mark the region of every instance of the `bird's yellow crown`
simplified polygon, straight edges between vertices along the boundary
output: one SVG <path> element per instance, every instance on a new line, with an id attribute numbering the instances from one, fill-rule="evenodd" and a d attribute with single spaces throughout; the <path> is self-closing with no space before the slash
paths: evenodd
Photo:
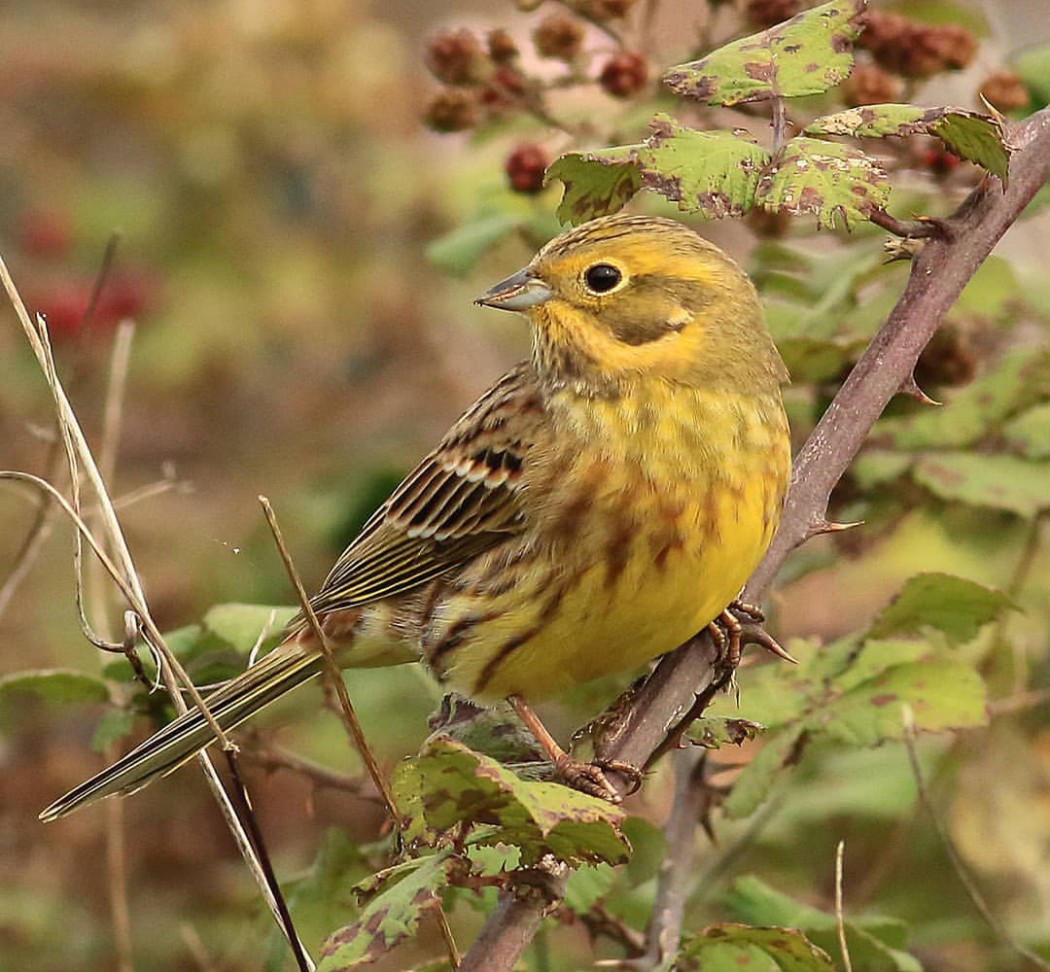
<path id="1" fill-rule="evenodd" d="M 786 382 L 787 372 L 761 320 L 759 300 L 749 279 L 731 258 L 688 228 L 670 220 L 650 217 L 614 216 L 596 220 L 560 236 L 543 248 L 522 272 L 535 293 L 550 292 L 534 304 L 521 307 L 534 325 L 535 363 L 541 379 L 556 386 L 568 385 L 588 394 L 622 394 L 634 380 L 658 379 L 717 389 L 731 374 L 734 388 L 749 384 L 762 393 Z"/>

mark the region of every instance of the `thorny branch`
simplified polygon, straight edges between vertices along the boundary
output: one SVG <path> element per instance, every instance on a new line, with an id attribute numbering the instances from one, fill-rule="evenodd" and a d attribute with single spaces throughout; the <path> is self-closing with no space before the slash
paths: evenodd
<path id="1" fill-rule="evenodd" d="M 928 240 L 914 259 L 910 278 L 892 313 L 864 353 L 796 458 L 792 483 L 777 537 L 745 589 L 746 600 L 760 601 L 789 554 L 809 538 L 834 528 L 826 516 L 830 494 L 860 449 L 870 429 L 895 394 L 914 385 L 912 372 L 919 356 L 968 281 L 1035 194 L 1050 178 L 1050 108 L 1045 108 L 1024 121 L 1007 127 L 1006 139 L 1013 148 L 1009 186 L 1004 189 L 996 178 L 986 179 L 941 226 L 942 231 Z M 666 657 L 636 696 L 621 722 L 596 745 L 597 756 L 642 765 L 695 698 L 722 677 L 712 639 L 705 632 Z M 510 897 L 494 913 L 465 958 L 463 968 L 482 968 L 494 972 L 512 969 L 554 901 L 551 896 Z M 649 938 L 665 940 L 670 929 L 654 922 Z"/>

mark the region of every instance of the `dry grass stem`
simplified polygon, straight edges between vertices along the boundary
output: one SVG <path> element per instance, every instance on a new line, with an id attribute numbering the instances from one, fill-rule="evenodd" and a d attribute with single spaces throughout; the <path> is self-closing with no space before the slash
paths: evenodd
<path id="1" fill-rule="evenodd" d="M 313 609 L 300 577 L 285 543 L 269 499 L 261 495 L 258 498 L 287 572 L 295 590 L 304 614 L 322 650 L 325 664 L 325 673 L 339 701 L 342 716 L 352 739 L 396 827 L 400 830 L 402 826 L 402 818 L 392 794 L 364 734 L 324 631 Z"/>
<path id="2" fill-rule="evenodd" d="M 82 472 L 94 492 L 99 508 L 100 530 L 113 554 L 111 559 L 84 523 L 77 511 L 49 482 L 25 473 L 1 472 L 0 477 L 28 482 L 51 495 L 77 527 L 76 536 L 87 541 L 137 616 L 143 639 L 158 660 L 158 670 L 178 712 L 185 712 L 187 707 L 179 692 L 180 678 L 219 740 L 225 737 L 179 662 L 171 653 L 151 616 L 142 586 L 103 478 L 53 364 L 47 339 L 46 325 L 40 317 L 34 326 L 4 261 L 0 258 L 0 279 L 47 381 L 55 405 L 58 423 L 74 476 Z M 202 751 L 197 757 L 234 839 L 282 932 L 291 944 L 298 941 L 295 930 L 281 920 L 281 910 L 265 880 L 265 875 L 257 854 L 207 753 Z"/>
<path id="3" fill-rule="evenodd" d="M 846 937 L 843 907 L 843 873 L 845 840 L 840 840 L 836 848 L 835 867 L 835 910 L 837 934 L 845 972 L 852 972 L 852 965 Z"/>

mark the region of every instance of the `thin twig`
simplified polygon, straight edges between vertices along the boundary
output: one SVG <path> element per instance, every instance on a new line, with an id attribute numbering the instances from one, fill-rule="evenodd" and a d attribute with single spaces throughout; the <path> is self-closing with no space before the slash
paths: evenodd
<path id="1" fill-rule="evenodd" d="M 707 752 L 699 747 L 690 747 L 673 753 L 671 758 L 675 772 L 675 793 L 670 815 L 664 829 L 667 845 L 672 850 L 662 861 L 651 921 L 647 934 L 646 967 L 668 968 L 679 950 L 686 902 L 695 877 L 694 865 L 697 824 L 705 805 L 704 758 Z"/>
<path id="2" fill-rule="evenodd" d="M 843 903 L 843 873 L 845 840 L 840 840 L 836 848 L 835 869 L 835 913 L 838 939 L 845 972 L 852 972 L 852 965 L 846 937 Z"/>
<path id="3" fill-rule="evenodd" d="M 451 967 L 455 970 L 461 969 L 462 957 L 460 953 L 449 923 L 448 918 L 443 906 L 439 902 L 436 914 L 440 932 L 448 954 Z"/>
<path id="4" fill-rule="evenodd" d="M 228 748 L 223 751 L 231 775 L 232 785 L 230 789 L 239 819 L 244 825 L 274 900 L 278 913 L 278 925 L 283 928 L 294 929 L 294 925 L 285 899 L 276 876 L 265 840 L 254 812 L 246 786 L 240 773 L 237 750 Z M 290 935 L 289 942 L 299 972 L 310 972 L 315 967 L 298 935 Z"/>
<path id="5" fill-rule="evenodd" d="M 127 863 L 125 832 L 125 804 L 119 800 L 110 800 L 107 805 L 105 828 L 106 832 L 106 856 L 109 897 L 118 972 L 134 972 L 130 910 L 128 900 Z"/>
<path id="6" fill-rule="evenodd" d="M 299 599 L 303 613 L 320 645 L 325 664 L 325 671 L 340 703 L 343 717 L 352 739 L 396 827 L 400 830 L 402 826 L 402 818 L 390 789 L 366 738 L 324 631 L 311 604 L 300 577 L 285 543 L 270 502 L 265 496 L 258 496 L 259 501 L 287 572 Z"/>
<path id="7" fill-rule="evenodd" d="M 883 210 L 874 210 L 867 216 L 871 222 L 890 233 L 904 239 L 926 239 L 944 236 L 947 231 L 947 224 L 941 220 L 928 218 L 905 221 L 900 220 Z"/>
<path id="8" fill-rule="evenodd" d="M 118 972 L 133 972 L 134 968 L 128 888 L 125 837 L 125 812 L 123 801 L 111 800 L 105 818 L 108 886 Z M 117 331 L 112 351 L 106 392 L 99 469 L 104 482 L 112 483 L 115 477 L 134 326 L 129 322 L 122 322 Z M 104 585 L 105 573 L 98 559 L 92 558 L 88 562 L 87 580 L 93 616 L 104 624 L 107 634 L 112 635 L 112 621 L 107 615 L 112 613 L 112 588 Z M 120 756 L 117 742 L 112 742 L 105 749 L 104 754 L 110 763 Z M 127 638 L 126 654 L 137 659 L 134 650 L 134 638 Z M 89 525 L 98 512 L 86 512 L 74 505 Z M 111 700 L 118 703 L 117 690 L 109 685 Z"/>
<path id="9" fill-rule="evenodd" d="M 254 744 L 242 744 L 241 749 L 242 760 L 257 766 L 267 772 L 288 771 L 303 776 L 315 787 L 340 790 L 365 799 L 377 799 L 371 794 L 363 791 L 361 778 L 340 774 L 288 751 L 273 748 L 260 744 L 256 740 Z"/>
<path id="10" fill-rule="evenodd" d="M 28 530 L 13 565 L 0 589 L 0 617 L 4 613 L 22 582 L 28 574 L 42 549 L 53 527 L 58 514 L 55 507 L 48 500 L 39 504 L 33 521 Z"/>
<path id="11" fill-rule="evenodd" d="M 915 746 L 915 732 L 913 715 L 910 706 L 905 705 L 903 709 L 904 723 L 904 740 L 920 802 L 927 812 L 938 836 L 944 847 L 958 879 L 975 909 L 999 940 L 1017 954 L 1044 972 L 1050 972 L 1050 963 L 1013 938 L 999 919 L 991 910 L 971 875 L 948 832 L 937 813 L 927 790 Z"/>

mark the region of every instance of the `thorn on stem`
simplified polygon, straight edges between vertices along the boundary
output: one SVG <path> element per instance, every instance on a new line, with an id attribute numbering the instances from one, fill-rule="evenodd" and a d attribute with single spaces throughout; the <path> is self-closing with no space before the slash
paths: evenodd
<path id="1" fill-rule="evenodd" d="M 929 406 L 939 406 L 943 403 L 933 399 L 924 392 L 917 383 L 913 374 L 909 374 L 907 378 L 903 381 L 899 389 L 899 393 L 907 395 L 918 400 L 921 404 Z"/>
<path id="2" fill-rule="evenodd" d="M 806 533 L 805 539 L 809 539 L 815 536 L 828 533 L 837 533 L 852 529 L 864 525 L 864 520 L 845 523 L 838 523 L 830 521 L 822 517 L 811 524 Z"/>

